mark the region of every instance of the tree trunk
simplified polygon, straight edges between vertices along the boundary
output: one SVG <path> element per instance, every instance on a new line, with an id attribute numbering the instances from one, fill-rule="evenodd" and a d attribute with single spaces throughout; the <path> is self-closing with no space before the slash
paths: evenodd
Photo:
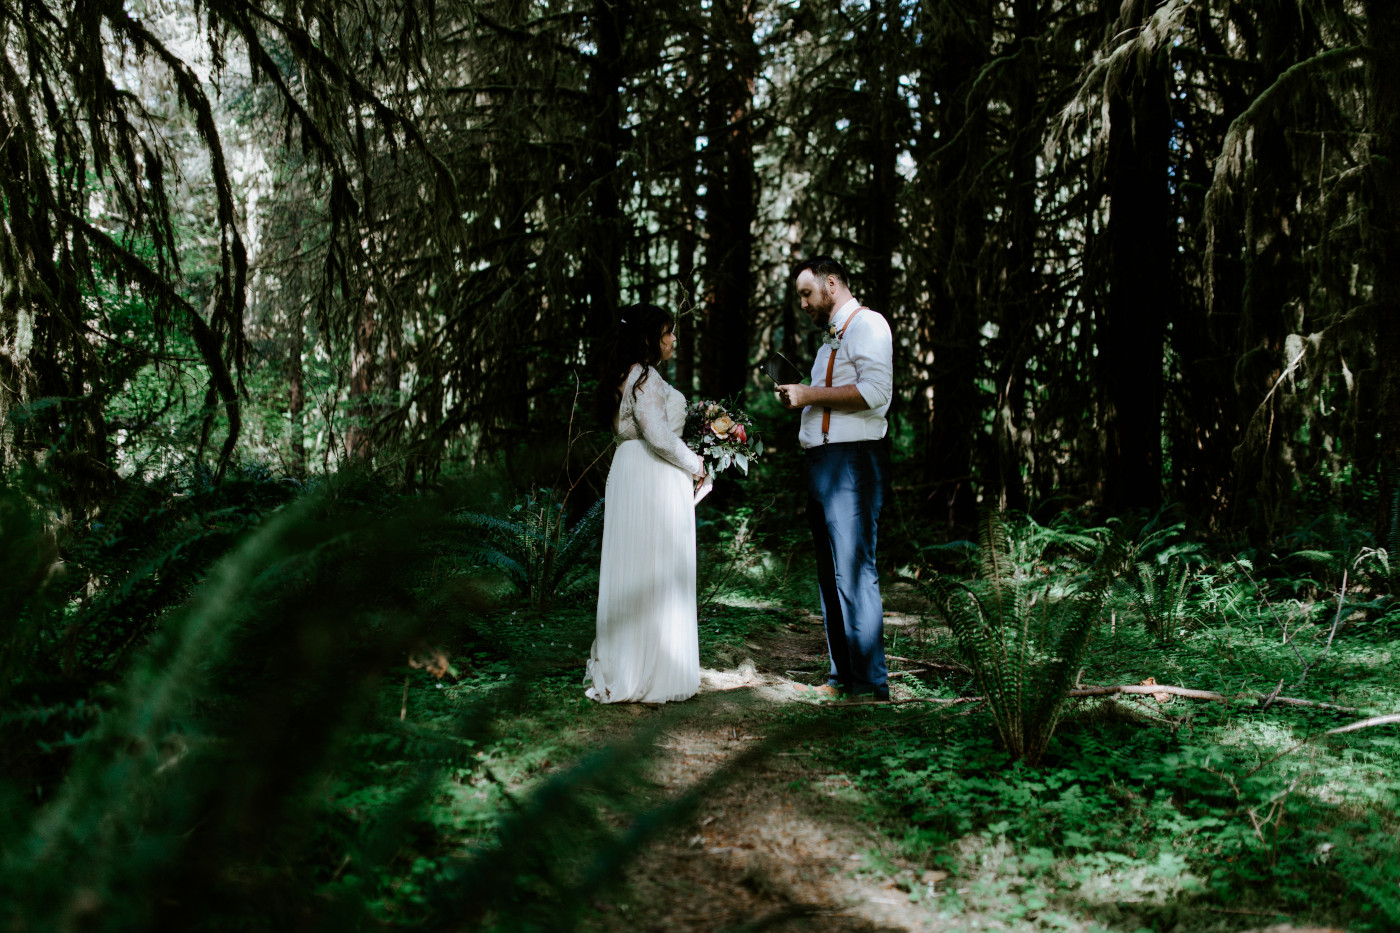
<path id="1" fill-rule="evenodd" d="M 1108 175 L 1110 205 L 1108 295 L 1098 340 L 1105 390 L 1105 504 L 1112 512 L 1137 508 L 1155 510 L 1161 506 L 1163 372 L 1165 327 L 1172 305 L 1173 242 L 1167 168 L 1171 126 L 1166 72 L 1160 55 L 1141 71 L 1131 71 L 1110 91 Z M 1140 26 L 1150 13 L 1149 2 L 1139 0 L 1131 26 Z"/>
<path id="2" fill-rule="evenodd" d="M 0 199 L 5 205 L 0 221 L 0 321 L 0 348 L 9 357 L 0 370 L 0 392 L 3 396 L 4 431 L 13 431 L 13 405 L 24 400 L 51 398 L 58 402 L 28 419 L 21 436 L 7 441 L 17 455 L 22 445 L 33 451 L 51 450 L 44 464 L 62 481 L 55 486 L 69 519 L 79 523 L 113 493 L 117 478 L 107 451 L 107 430 L 102 406 L 105 390 L 98 358 L 83 320 L 84 298 L 80 293 L 73 244 L 85 245 L 64 218 L 52 216 L 45 206 L 58 203 L 48 173 L 53 163 L 52 140 L 41 133 L 23 95 L 11 97 L 0 111 Z M 10 93 L 19 86 L 19 78 L 4 54 L 0 54 L 0 75 Z"/>
<path id="3" fill-rule="evenodd" d="M 20 464 L 17 429 L 11 412 L 27 402 L 27 390 L 31 376 L 29 357 L 34 335 L 34 318 L 31 308 L 18 300 L 18 289 L 7 288 L 0 298 L 0 474 Z M 9 269 L 0 266 L 0 271 L 12 274 Z M 4 257 L 0 255 L 0 263 L 4 262 Z"/>
<path id="4" fill-rule="evenodd" d="M 753 148 L 752 105 L 759 58 L 754 42 L 753 0 L 715 0 L 712 7 L 713 37 L 728 37 L 728 43 L 711 45 L 710 103 L 707 116 L 706 268 L 710 286 L 706 291 L 706 321 L 702 340 L 701 391 L 710 396 L 726 398 L 742 394 L 749 376 L 750 302 L 753 289 L 753 224 L 757 208 Z"/>
<path id="5" fill-rule="evenodd" d="M 347 459 L 368 460 L 372 454 L 369 426 L 374 414 L 371 395 L 374 386 L 376 373 L 375 354 L 377 343 L 376 301 L 372 292 L 365 295 L 361 305 L 353 336 L 352 354 L 349 383 L 349 425 L 346 432 L 344 447 Z"/>
<path id="6" fill-rule="evenodd" d="M 924 513 L 949 529 L 969 526 L 976 521 L 977 494 L 972 475 L 973 450 L 980 431 L 982 410 L 977 387 L 981 359 L 978 256 L 986 235 L 983 191 L 969 182 L 986 160 L 986 110 L 969 104 L 973 79 L 987 59 L 990 47 L 990 13 L 985 9 L 969 22 L 957 5 L 944 2 L 926 9 L 922 33 L 935 38 L 924 47 L 927 61 L 919 97 L 925 104 L 916 156 L 931 211 L 932 229 L 928 232 L 931 267 L 926 285 L 932 304 L 922 318 L 919 345 L 924 349 L 932 407 L 923 438 L 925 480 L 932 486 Z"/>
<path id="7" fill-rule="evenodd" d="M 1035 271 L 1037 160 L 1044 137 L 1044 121 L 1038 105 L 1040 70 L 1037 42 L 1040 25 L 1040 0 L 1016 0 L 1014 7 L 1015 43 L 1007 57 L 1016 60 L 1011 99 L 1012 138 L 1008 236 L 999 305 L 1000 319 L 995 353 L 996 373 L 994 388 L 996 396 L 992 443 L 988 446 L 993 459 L 985 480 L 997 484 L 1007 507 L 1021 511 L 1028 505 L 1021 473 L 1032 451 L 1024 439 L 1030 432 L 1025 420 L 1025 363 L 1034 351 L 1034 308 L 1038 298 L 1038 277 Z"/>
<path id="8" fill-rule="evenodd" d="M 1244 277 L 1235 379 L 1242 436 L 1235 457 L 1237 523 L 1247 525 L 1251 539 L 1258 547 L 1266 543 L 1281 519 L 1279 514 L 1293 487 L 1289 441 L 1292 430 L 1283 392 L 1273 391 L 1285 366 L 1285 339 L 1294 328 L 1285 317 L 1289 304 L 1303 293 L 1297 280 L 1297 258 L 1292 235 L 1297 194 L 1289 138 L 1281 118 L 1266 115 L 1254 128 L 1253 157 L 1248 167 L 1244 253 Z M 1259 94 L 1300 58 L 1297 15 L 1290 0 L 1269 0 L 1259 12 L 1261 73 L 1255 91 Z"/>
<path id="9" fill-rule="evenodd" d="M 1171 463 L 1167 494 L 1208 526 L 1215 526 L 1234 511 L 1234 451 L 1239 445 L 1241 426 L 1233 363 L 1238 355 L 1240 296 L 1244 293 L 1243 225 L 1234 211 L 1218 208 L 1220 216 L 1207 216 L 1205 200 L 1188 193 L 1209 189 L 1214 179 L 1215 163 L 1227 127 L 1250 103 L 1250 88 L 1232 77 L 1219 79 L 1215 86 L 1202 92 L 1218 100 L 1219 114 L 1199 104 L 1185 109 L 1181 135 L 1196 142 L 1180 151 L 1176 167 L 1179 179 L 1175 208 L 1182 218 L 1182 230 L 1201 231 L 1190 243 L 1203 265 L 1199 290 L 1185 293 L 1171 324 L 1171 347 L 1176 359 L 1178 378 L 1171 391 L 1172 406 L 1166 431 Z M 1225 43 L 1234 26 L 1225 14 L 1214 18 L 1204 6 L 1194 11 L 1194 30 L 1200 51 L 1222 62 L 1239 54 Z"/>
<path id="10" fill-rule="evenodd" d="M 587 176 L 593 192 L 591 234 L 585 241 L 584 274 L 589 301 L 587 334 L 600 339 L 610 333 L 617 316 L 622 256 L 622 238 L 624 226 L 618 162 L 627 144 L 622 122 L 624 111 L 620 87 L 624 77 L 623 50 L 624 26 L 632 17 L 630 0 L 594 0 L 592 18 L 593 36 L 597 49 L 589 76 L 589 95 L 592 118 L 587 134 Z"/>
<path id="11" fill-rule="evenodd" d="M 1367 221 L 1373 280 L 1373 314 L 1376 321 L 1376 354 L 1382 370 L 1378 416 L 1382 501 L 1377 530 L 1387 545 L 1394 548 L 1399 531 L 1394 520 L 1400 513 L 1400 367 L 1393 362 L 1400 358 L 1400 8 L 1391 0 L 1368 0 L 1365 6 L 1367 17 L 1367 42 L 1370 52 L 1366 68 L 1366 80 L 1369 138 L 1367 166 L 1372 196 Z"/>
<path id="12" fill-rule="evenodd" d="M 292 476 L 298 479 L 305 479 L 307 463 L 305 443 L 305 375 L 303 361 L 305 346 L 305 310 L 301 302 L 296 302 L 296 307 L 291 316 L 291 329 L 287 365 L 287 375 L 289 391 L 288 408 L 290 425 L 289 432 L 290 459 L 289 470 Z"/>
<path id="13" fill-rule="evenodd" d="M 866 273 L 867 291 L 857 297 L 883 315 L 896 330 L 899 310 L 895 306 L 895 276 L 894 255 L 903 237 L 897 221 L 901 182 L 896 163 L 902 144 L 899 133 L 901 109 L 905 106 L 898 92 L 898 83 L 905 57 L 904 25 L 899 0 L 870 0 L 871 21 L 874 34 L 871 38 L 867 82 L 871 90 L 873 109 L 870 190 L 867 197 L 866 237 L 869 259 Z M 887 415 L 892 429 L 906 416 L 899 391 L 894 391 Z M 895 339 L 893 365 L 896 374 L 909 371 L 902 342 Z M 896 389 L 901 388 L 896 375 Z"/>
<path id="14" fill-rule="evenodd" d="M 870 289 L 865 301 L 888 318 L 891 314 L 894 297 L 894 277 L 893 256 L 901 237 L 896 222 L 900 180 L 897 170 L 897 160 L 900 143 L 897 132 L 898 109 L 903 105 L 897 91 L 903 44 L 901 11 L 898 0 L 882 0 L 871 0 L 871 20 L 876 31 L 871 48 L 883 50 L 884 54 L 870 54 L 868 82 L 872 91 L 874 110 L 872 149 L 872 184 L 868 199 L 868 241 L 870 260 L 867 272 Z"/>
<path id="15" fill-rule="evenodd" d="M 696 254 L 699 247 L 699 239 L 695 225 L 694 192 L 698 183 L 698 172 L 682 172 L 682 186 L 684 190 L 680 200 L 684 217 L 676 240 L 679 293 L 682 297 L 682 306 L 675 309 L 677 324 L 675 356 L 675 385 L 685 394 L 693 393 L 696 368 L 695 352 L 699 344 L 697 338 L 700 322 L 699 308 L 696 302 Z"/>

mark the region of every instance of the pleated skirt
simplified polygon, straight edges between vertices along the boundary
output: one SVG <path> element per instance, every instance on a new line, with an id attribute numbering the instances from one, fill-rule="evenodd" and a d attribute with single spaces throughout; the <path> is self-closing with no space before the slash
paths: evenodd
<path id="1" fill-rule="evenodd" d="M 604 702 L 667 702 L 687 699 L 696 693 L 700 685 L 696 593 L 696 546 L 692 480 L 685 472 L 657 456 L 644 441 L 627 439 L 618 445 L 607 480 L 595 641 L 587 664 L 590 698 Z"/>

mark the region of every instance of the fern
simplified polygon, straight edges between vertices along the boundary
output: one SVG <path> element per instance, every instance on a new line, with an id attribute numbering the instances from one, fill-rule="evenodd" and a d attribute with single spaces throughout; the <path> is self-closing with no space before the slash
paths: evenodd
<path id="1" fill-rule="evenodd" d="M 1199 543 L 1187 539 L 1185 523 L 1159 524 L 1162 516 L 1158 515 L 1146 521 L 1139 527 L 1115 518 L 1108 521 L 1107 536 L 1102 553 L 1105 569 L 1117 573 L 1129 573 L 1135 565 L 1146 562 L 1166 566 L 1175 560 L 1189 565 L 1199 565 L 1207 562 L 1204 550 Z"/>
<path id="2" fill-rule="evenodd" d="M 1164 644 L 1170 641 L 1174 633 L 1183 627 L 1189 619 L 1193 606 L 1191 595 L 1194 585 L 1194 572 L 1179 558 L 1162 563 L 1151 561 L 1138 561 L 1129 572 L 1120 577 L 1119 587 L 1126 592 L 1131 606 L 1139 612 L 1149 633 Z"/>
<path id="3" fill-rule="evenodd" d="M 1397 478 L 1393 472 L 1390 484 L 1393 490 L 1386 538 L 1385 542 L 1388 550 L 1395 551 L 1400 548 L 1400 483 L 1395 482 Z"/>
<path id="4" fill-rule="evenodd" d="M 1169 641 L 1173 633 L 1184 626 L 1196 608 L 1193 596 L 1202 577 L 1198 567 L 1206 562 L 1202 546 L 1186 538 L 1185 523 L 1163 524 L 1161 513 L 1135 528 L 1118 519 L 1109 520 L 1109 531 L 1100 562 L 1101 569 L 1114 578 L 1113 588 L 1127 600 L 1131 609 L 1139 613 L 1149 633 L 1162 643 Z"/>
<path id="5" fill-rule="evenodd" d="M 1361 549 L 1353 564 L 1353 568 L 1367 573 L 1371 578 L 1375 587 L 1383 589 L 1390 596 L 1400 592 L 1400 565 L 1392 564 L 1389 558 L 1390 551 L 1385 548 L 1374 548 L 1366 547 Z"/>
<path id="6" fill-rule="evenodd" d="M 494 567 L 505 573 L 518 595 L 536 608 L 547 609 L 555 598 L 569 591 L 585 570 L 584 558 L 591 554 L 602 530 L 604 502 L 601 498 L 570 528 L 563 503 L 553 490 L 542 489 L 529 494 L 513 506 L 510 517 L 505 518 L 482 513 L 464 512 L 458 516 L 463 525 L 480 533 L 485 540 L 468 550 L 468 556 L 479 563 Z"/>
<path id="7" fill-rule="evenodd" d="M 567 590 L 585 568 L 584 560 L 590 553 L 602 534 L 605 500 L 600 498 L 571 529 L 559 549 L 554 568 L 558 582 L 556 586 L 561 590 Z"/>
<path id="8" fill-rule="evenodd" d="M 979 556 L 980 578 L 972 587 L 938 576 L 931 586 L 934 602 L 948 622 L 984 696 L 1005 748 L 1016 758 L 1038 764 L 1059 721 L 1107 589 L 1107 575 L 1096 571 L 1079 591 L 1056 596 L 1048 586 L 1039 585 L 1012 560 L 1013 541 L 999 513 L 988 513 L 981 526 Z"/>

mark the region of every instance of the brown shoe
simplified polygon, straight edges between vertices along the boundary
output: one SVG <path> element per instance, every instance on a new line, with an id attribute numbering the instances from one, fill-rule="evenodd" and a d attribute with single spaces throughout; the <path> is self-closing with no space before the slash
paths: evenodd
<path id="1" fill-rule="evenodd" d="M 844 699 L 845 694 L 840 689 L 829 684 L 824 684 L 816 687 L 802 684 L 798 684 L 793 686 L 797 693 L 806 698 L 832 701 Z"/>

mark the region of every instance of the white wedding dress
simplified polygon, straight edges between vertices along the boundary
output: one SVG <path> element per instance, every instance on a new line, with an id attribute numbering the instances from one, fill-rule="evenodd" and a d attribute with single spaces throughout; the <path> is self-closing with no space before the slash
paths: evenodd
<path id="1" fill-rule="evenodd" d="M 644 369 L 634 364 L 624 385 L 615 427 L 618 443 L 606 483 L 604 524 L 595 640 L 587 664 L 590 698 L 604 702 L 667 702 L 687 699 L 696 693 L 700 684 L 696 591 L 696 547 L 693 476 L 701 470 L 701 458 L 681 441 L 687 400 L 652 367 L 633 400 L 633 390 Z"/>

